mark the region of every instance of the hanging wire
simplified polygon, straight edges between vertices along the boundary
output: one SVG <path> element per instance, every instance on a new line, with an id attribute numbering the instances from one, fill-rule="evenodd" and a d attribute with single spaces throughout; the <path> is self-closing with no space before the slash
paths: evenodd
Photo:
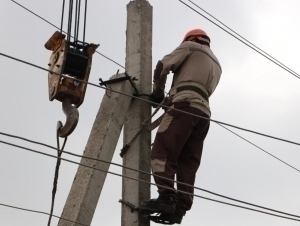
<path id="1" fill-rule="evenodd" d="M 221 26 L 204 15 L 192 7 L 181 0 L 177 0 L 192 10 L 206 19 L 217 26 L 218 27 L 227 33 L 241 42 L 258 53 L 272 62 L 283 69 L 297 78 L 300 79 L 300 75 L 296 73 L 294 73 L 283 66 L 281 66 L 285 64 L 279 63 L 264 54 L 257 49 L 256 49 L 252 46 L 246 42 L 236 36 Z"/>
<path id="2" fill-rule="evenodd" d="M 70 0 L 69 7 L 69 11 L 68 24 L 67 39 L 68 42 L 70 42 L 71 34 L 72 26 L 72 22 L 73 6 L 73 0 Z"/>
<path id="3" fill-rule="evenodd" d="M 32 14 L 39 18 L 45 22 L 49 24 L 57 29 L 61 29 L 60 28 L 47 20 L 37 14 L 25 7 L 19 3 L 13 0 L 11 0 L 11 1 L 22 8 L 26 10 Z M 68 33 L 66 32 L 62 31 L 65 33 Z"/>
<path id="4" fill-rule="evenodd" d="M 76 0 L 75 15 L 74 31 L 74 42 L 77 42 L 78 40 L 78 29 L 77 31 L 78 27 L 79 20 L 78 15 L 78 9 L 79 11 L 78 4 L 78 0 Z"/>
<path id="5" fill-rule="evenodd" d="M 63 29 L 64 14 L 65 2 L 65 0 L 63 0 L 62 13 L 61 20 L 61 24 L 60 33 L 62 33 Z"/>
<path id="6" fill-rule="evenodd" d="M 12 2 L 29 12 L 45 22 L 54 27 L 58 29 L 61 29 L 49 21 L 40 16 L 27 8 L 17 2 L 13 0 L 11 0 Z M 103 54 L 98 51 L 96 51 L 96 53 L 110 61 L 115 64 L 123 68 L 124 70 L 125 68 L 125 67 L 112 59 Z M 85 27 L 84 29 L 84 33 L 83 33 L 84 35 L 83 42 L 85 42 Z M 64 31 L 63 31 L 62 32 L 66 34 L 68 33 Z M 86 3 L 87 5 L 87 0 Z M 86 22 L 86 19 L 85 20 Z"/>
<path id="7" fill-rule="evenodd" d="M 241 38 L 247 42 L 251 45 L 258 49 L 260 51 L 268 56 L 286 68 L 290 71 L 297 75 L 298 76 L 300 76 L 299 74 L 298 74 L 290 68 L 284 64 L 280 62 L 280 61 L 273 57 L 271 55 L 264 51 L 260 48 L 242 36 L 236 32 L 219 20 L 208 12 L 206 11 L 194 2 L 190 0 L 188 0 L 188 1 L 201 10 L 207 14 L 221 24 L 232 32 L 236 35 Z"/>
<path id="8" fill-rule="evenodd" d="M 59 29 L 59 28 L 52 23 L 40 16 L 35 13 L 17 2 L 13 0 L 10 0 L 13 2 L 29 12 L 41 19 L 52 26 Z M 217 24 L 215 23 L 211 20 L 185 3 L 180 0 L 178 0 L 182 3 L 193 10 L 194 11 L 202 16 L 214 24 L 219 27 L 223 30 L 231 35 L 236 38 L 236 37 Z M 126 68 L 122 65 L 113 60 L 112 59 L 97 51 L 95 52 L 108 60 L 125 69 Z M 294 75 L 292 72 L 294 72 L 293 70 L 289 68 L 279 61 L 278 62 L 288 68 L 291 71 L 289 71 L 276 63 L 272 61 L 274 63 L 286 70 L 286 71 L 290 73 L 298 78 L 300 77 L 300 75 L 295 72 Z M 244 42 L 240 40 L 240 41 L 260 54 L 262 54 L 259 52 L 251 46 Z M 268 54 L 271 58 L 275 59 L 275 58 Z M 85 26 L 84 28 L 84 37 L 85 35 Z M 86 15 L 85 17 L 85 22 L 86 20 Z M 86 6 L 87 4 L 87 0 L 86 1 Z M 65 33 L 68 33 L 66 32 L 62 31 Z M 252 43 L 248 41 L 248 42 L 252 44 Z M 260 50 L 263 52 L 265 51 Z M 82 39 L 85 40 L 85 38 Z M 86 8 L 85 11 L 87 10 Z M 244 40 L 246 40 L 245 38 Z"/>
<path id="9" fill-rule="evenodd" d="M 78 15 L 77 30 L 76 39 L 78 42 L 79 31 L 80 19 L 81 5 L 81 0 L 77 0 L 78 2 Z"/>
<path id="10" fill-rule="evenodd" d="M 248 140 L 236 133 L 224 126 L 218 123 L 216 123 L 220 126 L 236 136 L 242 139 L 248 143 L 259 149 L 264 152 L 270 156 L 274 158 L 291 168 L 299 172 L 300 172 L 300 170 L 286 162 L 272 154 L 263 149 L 252 142 Z"/>
<path id="11" fill-rule="evenodd" d="M 226 196 L 217 193 L 188 184 L 181 182 L 176 181 L 168 178 L 162 177 L 164 176 L 155 175 L 155 177 L 161 178 L 172 182 L 194 188 L 196 190 L 198 190 L 204 192 L 223 198 L 233 201 L 256 207 L 275 212 L 288 215 L 294 217 L 299 217 L 300 219 L 300 216 L 285 213 L 285 212 L 280 211 L 261 206 L 251 203 L 243 201 Z M 121 167 L 124 169 L 130 170 L 136 172 L 148 175 L 153 176 L 153 174 L 148 172 L 136 169 L 109 161 L 107 161 L 96 158 L 75 154 L 71 152 L 66 151 L 62 151 L 63 153 L 80 158 L 82 158 L 95 161 L 104 163 L 116 166 Z M 0 132 L 0 134 L 6 136 L 22 140 L 28 142 L 46 147 L 53 150 L 58 150 L 58 149 L 52 146 L 39 142 L 27 139 L 26 138 L 13 135 Z M 245 138 L 240 137 L 243 139 Z M 226 126 L 225 129 L 227 129 Z"/>
<path id="12" fill-rule="evenodd" d="M 271 57 L 272 58 L 276 60 L 277 61 L 275 58 Z M 293 71 L 290 69 L 293 73 L 295 71 Z M 286 67 L 283 63 L 282 65 L 284 65 Z M 280 63 L 279 60 L 278 62 Z M 289 69 L 288 66 L 287 68 Z M 87 1 L 86 0 L 86 2 L 87 2 Z M 62 28 L 61 27 L 61 29 L 62 29 Z M 84 28 L 84 30 L 85 30 L 85 29 Z M 84 33 L 85 33 L 85 32 L 84 31 Z M 78 35 L 78 34 L 77 33 L 77 35 Z M 268 55 L 268 54 L 267 53 L 267 55 Z"/>
<path id="13" fill-rule="evenodd" d="M 48 226 L 52 225 L 51 224 L 51 220 L 53 213 L 55 201 L 55 199 L 57 188 L 59 172 L 59 170 L 61 162 L 61 156 L 62 154 L 67 141 L 67 137 L 65 138 L 61 149 L 60 148 L 59 136 L 59 132 L 62 127 L 62 125 L 59 121 L 58 123 L 56 132 L 57 148 L 57 163 L 56 163 L 54 179 L 53 183 L 52 196 L 50 213 L 48 221 Z"/>
<path id="14" fill-rule="evenodd" d="M 0 202 L 0 206 L 2 206 L 10 208 L 24 211 L 29 212 L 41 214 L 48 215 L 50 214 L 45 212 L 33 210 L 19 207 L 14 206 L 1 203 Z M 53 217 L 64 220 L 70 222 L 81 225 L 85 226 L 89 226 L 91 225 L 84 224 L 74 221 L 61 217 L 54 215 L 52 215 Z"/>
<path id="15" fill-rule="evenodd" d="M 83 38 L 83 43 L 85 43 L 85 37 L 86 31 L 86 27 L 87 13 L 87 0 L 85 0 L 85 10 L 84 19 L 84 23 Z"/>
<path id="16" fill-rule="evenodd" d="M 277 217 L 291 220 L 298 221 L 300 222 L 300 219 L 297 219 L 280 215 L 275 214 L 247 207 L 234 204 L 221 201 L 190 193 L 172 188 L 160 185 L 160 187 L 170 190 L 178 192 L 183 194 L 187 194 L 192 196 L 210 201 L 219 203 L 244 209 L 269 215 Z M 84 164 L 63 158 L 61 158 L 61 160 L 74 164 L 82 166 L 91 169 L 99 171 L 117 176 L 128 179 L 156 186 L 156 184 L 143 180 L 130 177 L 126 176 L 116 173 L 89 166 Z M 59 157 L 49 154 L 45 153 L 29 148 L 7 142 L 1 141 L 0 139 L 0 143 L 15 147 L 32 152 L 46 156 L 54 158 L 58 158 Z M 293 214 L 286 213 L 279 211 L 280 212 L 286 215 L 292 216 L 291 215 Z M 295 217 L 300 218 L 300 216 L 294 215 Z"/>
<path id="17" fill-rule="evenodd" d="M 171 109 L 175 111 L 189 115 L 207 120 L 217 123 L 244 131 L 258 135 L 270 138 L 276 140 L 300 146 L 300 143 L 281 138 L 254 131 L 237 126 L 227 123 L 216 120 L 191 113 L 178 109 L 172 108 L 168 106 L 162 104 L 158 104 L 147 99 L 146 99 L 136 96 L 124 93 L 114 90 L 109 89 L 105 87 L 89 82 L 78 79 L 72 77 L 73 80 L 79 82 L 85 83 L 95 87 L 121 94 L 125 96 L 129 97 L 143 101 L 168 109 Z M 20 59 L 4 54 L 0 52 L 0 55 L 11 59 L 31 66 L 47 72 L 53 73 L 65 78 L 70 78 L 70 77 L 55 72 L 45 68 L 39 66 Z"/>

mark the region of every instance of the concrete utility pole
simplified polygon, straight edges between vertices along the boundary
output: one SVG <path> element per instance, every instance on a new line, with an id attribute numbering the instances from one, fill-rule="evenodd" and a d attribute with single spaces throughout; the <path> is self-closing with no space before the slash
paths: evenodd
<path id="1" fill-rule="evenodd" d="M 95 158 L 111 162 L 125 119 L 126 113 L 128 110 L 131 102 L 131 98 L 111 91 L 106 91 L 97 115 L 86 147 L 84 152 L 84 156 Z M 63 218 L 84 224 L 90 225 L 104 184 L 107 173 L 81 166 L 79 166 L 64 208 L 62 215 Z M 124 81 L 119 83 L 111 84 L 108 86 L 113 90 L 132 95 L 134 90 L 129 81 Z M 107 171 L 109 168 L 109 164 L 93 160 L 82 158 L 81 160 L 81 164 Z M 58 224 L 60 226 L 80 226 L 78 224 L 67 221 L 61 219 Z M 124 77 L 124 73 L 113 77 Z M 108 225 L 104 223 L 103 225 Z"/>
<path id="2" fill-rule="evenodd" d="M 152 7 L 147 0 L 133 0 L 127 6 L 127 24 L 126 59 L 126 70 L 128 74 L 137 78 L 138 80 L 136 84 L 139 92 L 148 94 L 151 92 L 152 80 Z M 122 165 L 145 171 L 150 172 L 150 160 L 151 132 L 143 131 L 134 141 L 124 156 Z M 141 127 L 144 120 L 150 117 L 151 113 L 151 108 L 149 103 L 138 100 L 133 100 L 128 111 L 124 128 L 124 144 L 128 143 Z M 150 185 L 145 183 L 123 178 L 122 191 L 122 199 L 138 206 L 150 198 Z M 132 213 L 128 207 L 122 205 L 122 226 L 150 226 L 149 220 L 142 215 L 136 212 Z M 123 175 L 126 176 L 143 180 L 150 182 L 150 176 L 125 169 L 123 169 Z"/>

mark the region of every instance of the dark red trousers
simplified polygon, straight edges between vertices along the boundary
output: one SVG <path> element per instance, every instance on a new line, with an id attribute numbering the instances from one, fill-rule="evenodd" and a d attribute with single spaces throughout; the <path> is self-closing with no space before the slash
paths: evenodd
<path id="1" fill-rule="evenodd" d="M 169 110 L 165 115 L 161 123 L 155 138 L 154 144 L 151 153 L 151 164 L 155 182 L 158 187 L 158 192 L 160 197 L 173 197 L 176 203 L 176 214 L 182 216 L 191 208 L 193 201 L 193 196 L 179 192 L 178 191 L 188 192 L 186 193 L 194 194 L 194 188 L 185 185 L 177 184 L 177 191 L 172 190 L 161 187 L 159 185 L 174 189 L 174 182 L 154 176 L 157 175 L 174 180 L 176 174 L 177 181 L 194 186 L 196 173 L 200 164 L 202 153 L 203 143 L 209 129 L 209 120 L 204 119 L 178 112 L 174 110 Z M 188 102 L 179 102 L 174 104 L 174 108 L 178 109 L 204 117 L 208 118 L 208 116 L 200 110 L 194 107 L 190 107 Z"/>

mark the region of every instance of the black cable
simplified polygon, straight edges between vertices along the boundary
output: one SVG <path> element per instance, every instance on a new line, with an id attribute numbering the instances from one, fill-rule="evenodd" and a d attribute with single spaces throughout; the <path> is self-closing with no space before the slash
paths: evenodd
<path id="1" fill-rule="evenodd" d="M 27 8 L 17 2 L 13 0 L 10 0 L 21 7 L 27 11 L 31 13 L 37 17 L 41 19 L 45 22 L 54 27 L 58 29 L 61 29 L 55 25 L 47 20 L 43 18 Z M 98 51 L 95 52 L 108 60 L 121 67 L 125 69 L 125 67 L 115 61 L 103 54 Z M 84 37 L 85 35 L 85 29 L 87 28 L 84 28 Z M 68 33 L 64 31 L 63 31 L 62 32 L 66 34 Z M 85 42 L 85 39 L 82 41 Z M 86 8 L 85 11 L 87 10 Z M 86 1 L 87 3 L 87 0 Z M 86 19 L 85 20 L 86 22 Z"/>
<path id="2" fill-rule="evenodd" d="M 212 23 L 217 26 L 224 31 L 238 40 L 255 51 L 280 67 L 294 76 L 299 79 L 300 79 L 300 75 L 291 71 L 290 71 L 286 68 L 281 65 L 283 65 L 282 63 L 280 64 L 275 61 L 269 57 L 265 55 L 261 52 L 256 49 L 252 46 L 247 43 L 241 39 L 237 37 L 233 34 L 228 31 L 224 28 L 219 25 L 215 22 L 210 19 L 198 11 L 181 0 L 177 0 L 192 10 L 206 19 Z"/>
<path id="3" fill-rule="evenodd" d="M 207 120 L 234 128 L 251 133 L 277 140 L 295 145 L 300 146 L 300 143 L 299 143 L 284 139 L 269 135 L 251 130 L 240 127 L 209 118 L 187 112 L 179 109 L 175 109 L 165 105 L 156 103 L 149 100 L 132 95 L 124 93 L 94 84 L 95 83 L 88 82 L 78 79 L 57 73 L 44 68 L 39 66 L 17 58 L 4 54 L 0 52 L 0 55 L 11 59 L 37 68 L 51 73 L 56 74 L 64 78 L 70 78 L 74 80 L 79 82 L 88 84 L 92 86 L 117 93 L 122 95 L 136 99 L 147 102 L 151 104 L 155 104 L 156 105 L 167 109 L 171 109 L 175 111 L 189 115 Z"/>
<path id="4" fill-rule="evenodd" d="M 77 26 L 78 20 L 78 0 L 76 0 L 75 11 L 75 17 L 74 32 L 74 42 L 78 41 L 77 40 L 77 32 L 78 24 Z"/>
<path id="5" fill-rule="evenodd" d="M 299 172 L 300 172 L 300 170 L 291 165 L 277 157 L 263 149 L 252 142 L 243 137 L 236 133 L 224 126 L 218 123 L 216 123 L 220 126 L 237 136 L 247 142 L 259 149 L 266 153 L 267 154 L 271 156 L 281 162 L 295 170 Z"/>
<path id="6" fill-rule="evenodd" d="M 138 99 L 143 100 L 147 102 L 152 103 L 152 102 L 141 98 L 126 94 L 112 90 L 109 90 L 127 96 Z M 267 135 L 261 134 L 262 136 L 266 136 L 274 139 L 278 139 L 286 142 L 295 144 L 296 145 L 300 145 L 294 142 L 289 141 L 278 138 L 272 137 Z M 47 69 L 45 69 L 36 65 L 34 65 L 30 63 L 21 61 L 21 60 L 16 59 L 16 60 L 30 65 L 46 71 L 50 71 Z M 239 128 L 240 127 L 233 126 L 225 123 L 219 122 L 218 121 L 206 118 L 204 119 L 210 120 L 214 122 L 216 122 L 220 124 L 227 125 L 228 125 L 235 128 Z M 92 83 L 86 82 L 86 83 L 96 87 L 106 89 L 106 88 L 96 85 Z M 172 109 L 183 113 L 190 114 L 190 113 L 185 112 L 177 109 Z M 256 133 L 259 134 L 256 132 L 252 131 L 241 128 L 243 130 Z M 192 116 L 203 118 L 203 117 L 196 115 L 192 114 L 190 115 L 194 115 Z M 73 79 L 76 81 L 85 82 L 77 79 Z M 162 105 L 161 106 L 168 108 L 170 107 Z M 1 55 L 7 56 L 1 53 L 0 54 Z M 66 76 L 60 75 L 63 77 L 68 77 Z M 9 56 L 7 57 L 13 59 L 14 59 Z M 297 170 L 298 171 L 297 169 L 291 166 L 291 167 Z M 281 160 L 280 160 L 280 161 L 284 162 Z M 287 164 L 288 165 L 290 166 L 291 165 Z M 278 157 L 277 159 L 279 160 Z M 53 73 L 55 73 L 54 71 Z M 159 103 L 158 105 L 160 105 Z"/>
<path id="7" fill-rule="evenodd" d="M 245 204 L 256 207 L 275 212 L 282 214 L 285 214 L 293 217 L 297 217 L 300 218 L 300 216 L 285 213 L 285 212 L 280 211 L 261 206 L 247 202 L 236 199 L 226 196 L 217 193 L 188 184 L 180 182 L 167 178 L 158 175 L 154 175 L 157 177 L 183 185 L 194 188 L 196 190 L 202 191 L 213 195 L 227 199 L 233 201 Z M 62 153 L 77 157 L 96 161 L 120 167 L 125 169 L 152 176 L 155 176 L 151 173 L 136 169 L 111 162 L 99 159 L 81 155 L 76 154 L 66 151 L 62 151 Z M 21 137 L 13 135 L 0 132 L 0 135 L 2 135 L 26 141 L 35 144 L 43 146 L 54 150 L 58 150 L 58 149 L 52 146 L 39 142 L 38 142 Z M 248 142 L 252 144 L 252 143 L 247 140 L 246 141 Z M 233 133 L 235 133 L 230 130 L 229 131 Z M 255 146 L 259 148 L 259 147 L 253 144 Z M 224 128 L 228 130 L 226 127 Z M 235 134 L 238 136 L 240 135 Z M 240 138 L 244 139 L 243 137 Z"/>
<path id="8" fill-rule="evenodd" d="M 73 0 L 70 0 L 69 5 L 69 10 L 68 25 L 67 38 L 68 44 L 70 41 L 72 28 L 72 24 L 73 10 Z"/>
<path id="9" fill-rule="evenodd" d="M 297 74 L 297 76 L 300 76 L 300 75 L 284 64 L 280 62 L 280 61 L 273 57 L 269 54 L 267 53 L 257 46 L 242 36 L 240 35 L 229 27 L 212 15 L 195 3 L 193 1 L 189 0 L 188 1 L 190 2 L 198 8 L 207 14 L 221 24 L 235 34 L 253 46 L 268 56 L 273 59 L 286 68 L 295 74 Z"/>
<path id="10" fill-rule="evenodd" d="M 78 5 L 79 3 L 78 7 L 79 5 L 78 13 L 78 17 L 77 30 L 77 34 L 76 39 L 78 40 L 79 35 L 79 31 L 80 19 L 81 5 L 81 0 L 78 0 Z"/>
<path id="11" fill-rule="evenodd" d="M 63 0 L 62 13 L 61 22 L 61 26 L 60 31 L 62 34 L 63 28 L 64 14 L 65 2 L 65 0 Z M 19 5 L 19 4 L 15 2 L 15 3 Z M 23 5 L 22 7 L 24 8 Z"/>
<path id="12" fill-rule="evenodd" d="M 1 203 L 0 202 L 0 206 L 2 206 L 6 207 L 20 210 L 30 212 L 36 213 L 40 214 L 49 215 L 49 214 L 45 212 L 39 211 L 23 208 L 18 207 L 14 206 Z M 53 217 L 64 220 L 70 222 L 81 225 L 88 226 L 90 225 L 83 224 L 75 221 L 69 220 L 65 218 L 54 215 L 52 215 Z"/>
<path id="13" fill-rule="evenodd" d="M 125 67 L 115 61 L 108 57 L 97 51 L 95 52 L 98 53 L 98 54 L 112 62 L 121 67 L 124 69 L 125 69 Z"/>
<path id="14" fill-rule="evenodd" d="M 160 187 L 170 190 L 179 192 L 180 193 L 191 195 L 195 197 L 200 198 L 211 201 L 223 204 L 240 208 L 269 215 L 277 217 L 291 220 L 298 221 L 300 222 L 300 219 L 297 219 L 279 215 L 267 212 L 238 205 L 221 201 L 201 196 L 193 194 L 179 190 L 160 185 Z M 77 162 L 62 158 L 60 158 L 61 160 L 78 165 L 95 170 L 103 172 L 117 176 L 128 179 L 157 186 L 156 185 L 156 184 L 143 180 L 130 177 L 104 170 L 89 166 L 81 163 L 77 163 Z M 0 143 L 15 147 L 32 152 L 54 158 L 59 158 L 56 156 L 52 155 L 38 151 L 11 143 L 2 141 L 0 139 Z M 283 214 L 290 215 L 292 214 L 285 213 Z M 299 217 L 300 217 L 300 216 L 296 216 Z"/>
<path id="15" fill-rule="evenodd" d="M 54 27 L 58 29 L 61 29 L 52 23 L 48 21 L 42 17 L 38 15 L 32 11 L 25 7 L 19 3 L 13 0 L 11 0 L 11 1 L 21 7 L 34 15 L 47 23 Z M 68 33 L 66 32 L 62 31 L 65 33 Z"/>
<path id="16" fill-rule="evenodd" d="M 295 72 L 277 60 L 254 45 L 257 48 L 267 55 L 269 56 L 280 63 L 281 64 L 293 72 L 295 73 L 297 72 Z M 101 55 L 115 63 L 124 68 L 123 66 L 117 63 L 109 58 L 98 52 Z M 35 13 L 32 12 L 32 13 L 45 21 L 49 23 L 49 22 L 35 14 Z M 267 153 L 281 161 L 286 164 L 288 163 L 286 163 L 274 156 L 267 152 Z M 248 142 L 252 144 L 260 149 L 264 151 L 264 150 L 260 148 L 254 144 L 246 140 Z M 245 139 L 235 133 L 231 131 L 231 132 L 245 140 Z M 25 7 L 24 7 L 12 0 L 14 2 L 22 7 L 26 9 Z M 288 164 L 291 167 L 297 170 L 298 172 L 299 170 L 295 168 Z M 226 129 L 230 131 L 230 130 L 223 126 L 221 127 L 224 127 Z M 252 43 L 245 39 L 247 41 L 253 45 Z M 56 26 L 54 25 L 50 23 L 51 25 Z M 279 66 L 281 65 L 276 64 Z M 276 63 L 273 61 L 272 61 L 272 62 Z M 194 4 L 193 1 L 192 3 Z M 241 37 L 240 34 L 239 36 Z M 271 136 L 270 138 L 272 138 Z"/>
<path id="17" fill-rule="evenodd" d="M 17 2 L 13 0 L 10 0 L 21 7 L 27 11 L 31 13 L 37 17 L 41 19 L 45 22 L 54 27 L 58 29 L 61 29 L 55 25 L 47 20 L 38 15 L 22 5 Z M 98 51 L 95 52 L 108 60 L 121 67 L 125 69 L 125 67 L 124 66 L 120 64 L 103 54 Z M 87 28 L 84 28 L 84 37 L 85 35 L 85 29 Z M 62 32 L 66 34 L 68 33 L 64 31 L 63 31 Z M 82 41 L 85 42 L 85 39 Z M 85 10 L 86 12 L 86 9 Z M 85 20 L 86 22 L 86 19 Z"/>
<path id="18" fill-rule="evenodd" d="M 61 156 L 62 154 L 67 141 L 67 137 L 65 138 L 61 149 L 60 150 L 59 133 L 60 128 L 61 130 L 62 125 L 59 121 L 58 126 L 56 131 L 57 149 L 57 160 L 55 169 L 55 173 L 53 183 L 52 196 L 50 213 L 48 221 L 48 226 L 52 225 L 51 224 L 51 219 L 53 214 L 55 199 L 57 188 L 59 172 L 59 170 L 61 162 Z"/>
<path id="19" fill-rule="evenodd" d="M 85 0 L 85 10 L 84 19 L 84 23 L 83 38 L 83 43 L 85 43 L 85 39 L 86 29 L 87 13 L 87 0 Z"/>

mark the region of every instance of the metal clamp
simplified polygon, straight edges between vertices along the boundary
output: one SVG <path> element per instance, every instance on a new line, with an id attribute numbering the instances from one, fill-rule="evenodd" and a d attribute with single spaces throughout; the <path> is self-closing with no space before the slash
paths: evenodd
<path id="1" fill-rule="evenodd" d="M 125 72 L 125 77 L 121 77 L 112 79 L 105 81 L 102 80 L 102 78 L 99 78 L 100 83 L 98 84 L 101 86 L 106 86 L 110 84 L 113 84 L 121 82 L 126 81 L 128 80 L 131 84 L 133 87 L 135 91 L 135 94 L 134 95 L 138 96 L 139 94 L 138 90 L 134 82 L 135 81 L 139 80 L 138 79 L 134 77 L 130 76 Z M 118 75 L 118 72 L 117 73 Z"/>

